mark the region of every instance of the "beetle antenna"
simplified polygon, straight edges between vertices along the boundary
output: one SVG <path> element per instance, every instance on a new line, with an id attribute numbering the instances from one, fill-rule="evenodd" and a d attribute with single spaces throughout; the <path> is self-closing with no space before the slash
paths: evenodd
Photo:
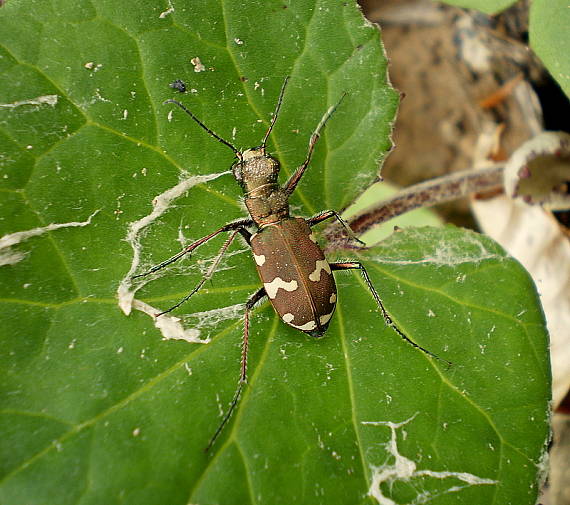
<path id="1" fill-rule="evenodd" d="M 234 146 L 227 141 L 222 138 L 209 128 L 199 119 L 185 106 L 181 103 L 173 99 L 169 99 L 164 101 L 162 105 L 171 103 L 178 106 L 180 108 L 186 113 L 197 123 L 210 135 L 217 140 L 230 148 L 235 153 L 237 157 L 241 159 L 241 152 Z"/>
<path id="2" fill-rule="evenodd" d="M 266 143 L 275 123 L 277 119 L 278 115 L 282 102 L 286 86 L 290 77 L 291 76 L 286 76 L 283 83 L 277 102 L 270 125 L 263 139 L 261 146 L 262 149 L 265 149 Z"/>

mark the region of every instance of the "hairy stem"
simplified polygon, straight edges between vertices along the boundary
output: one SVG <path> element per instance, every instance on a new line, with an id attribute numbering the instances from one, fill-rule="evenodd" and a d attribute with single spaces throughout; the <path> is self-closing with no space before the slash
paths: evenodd
<path id="1" fill-rule="evenodd" d="M 400 192 L 385 200 L 365 209 L 355 216 L 348 219 L 348 223 L 355 234 L 359 236 L 371 228 L 419 207 L 428 207 L 468 196 L 474 193 L 490 191 L 502 189 L 504 165 L 497 165 L 492 167 L 479 170 L 468 170 L 454 173 L 420 183 L 404 189 Z M 342 244 L 343 247 L 355 247 L 348 244 L 340 226 L 330 226 L 326 233 L 329 248 L 335 248 Z"/>

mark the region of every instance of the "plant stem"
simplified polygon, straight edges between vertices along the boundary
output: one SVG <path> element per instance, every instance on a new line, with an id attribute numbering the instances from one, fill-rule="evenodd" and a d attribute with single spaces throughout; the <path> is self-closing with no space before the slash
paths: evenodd
<path id="1" fill-rule="evenodd" d="M 392 197 L 365 209 L 355 216 L 348 219 L 348 223 L 356 235 L 360 235 L 371 228 L 414 209 L 421 207 L 428 207 L 461 198 L 479 192 L 493 191 L 502 188 L 504 165 L 497 165 L 479 170 L 468 170 L 454 173 L 420 183 L 406 188 Z M 342 247 L 356 247 L 347 241 L 345 234 L 339 226 L 333 225 L 325 232 L 329 245 L 328 249 L 337 247 L 342 244 Z"/>

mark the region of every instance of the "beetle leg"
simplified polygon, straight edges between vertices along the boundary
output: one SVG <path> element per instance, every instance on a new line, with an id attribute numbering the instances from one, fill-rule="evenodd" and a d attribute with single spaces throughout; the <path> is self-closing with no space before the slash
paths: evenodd
<path id="1" fill-rule="evenodd" d="M 207 280 L 211 279 L 217 268 L 223 256 L 239 232 L 243 234 L 248 243 L 251 236 L 250 232 L 242 228 L 239 228 L 234 230 L 223 244 L 214 260 L 202 278 L 189 294 L 184 297 L 177 303 L 168 309 L 154 316 L 157 317 L 170 312 L 180 306 L 198 291 L 200 290 Z"/>
<path id="2" fill-rule="evenodd" d="M 206 453 L 215 442 L 232 415 L 240 399 L 243 388 L 247 381 L 247 359 L 249 343 L 249 315 L 256 303 L 266 296 L 265 288 L 261 288 L 250 297 L 245 304 L 244 323 L 244 330 L 242 344 L 240 374 L 236 391 L 228 409 L 216 431 L 210 440 L 205 450 Z"/>
<path id="3" fill-rule="evenodd" d="M 445 362 L 449 365 L 452 363 L 436 355 L 413 341 L 401 331 L 386 310 L 385 307 L 372 283 L 365 267 L 359 262 L 338 262 L 336 263 L 330 263 L 331 270 L 335 271 L 342 270 L 359 269 L 361 272 L 367 286 L 374 298 L 378 306 L 387 325 L 391 327 L 400 337 L 419 350 L 432 357 Z"/>
<path id="4" fill-rule="evenodd" d="M 248 243 L 251 236 L 251 233 L 244 227 L 251 226 L 255 223 L 250 219 L 243 219 L 227 224 L 217 230 L 189 245 L 179 252 L 170 258 L 152 267 L 151 269 L 144 273 L 133 276 L 132 279 L 143 277 L 145 277 L 173 263 L 198 247 L 216 236 L 220 233 L 237 229 L 244 237 Z"/>
<path id="5" fill-rule="evenodd" d="M 327 122 L 338 107 L 346 95 L 346 91 L 342 95 L 338 102 L 327 110 L 321 119 L 315 130 L 311 136 L 309 141 L 308 150 L 305 161 L 299 166 L 286 183 L 283 188 L 289 196 L 294 191 L 309 164 L 316 144 L 320 136 L 322 130 Z"/>
<path id="6" fill-rule="evenodd" d="M 352 239 L 358 242 L 362 245 L 365 245 L 354 233 L 351 228 L 345 220 L 334 210 L 327 210 L 320 213 L 306 220 L 311 227 L 319 223 L 332 217 L 335 217 L 344 228 L 351 239 Z"/>

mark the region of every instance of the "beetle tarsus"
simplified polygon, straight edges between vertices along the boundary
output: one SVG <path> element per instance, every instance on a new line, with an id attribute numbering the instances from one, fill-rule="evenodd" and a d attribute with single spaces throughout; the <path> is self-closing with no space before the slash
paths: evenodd
<path id="1" fill-rule="evenodd" d="M 242 344 L 240 374 L 237 387 L 230 405 L 217 429 L 203 452 L 208 452 L 216 441 L 225 426 L 230 419 L 239 401 L 244 385 L 247 384 L 247 359 L 249 343 L 249 313 L 258 302 L 266 296 L 265 288 L 261 288 L 249 297 L 245 305 L 244 320 L 244 330 Z"/>
<path id="2" fill-rule="evenodd" d="M 219 264 L 223 256 L 241 229 L 238 228 L 233 231 L 223 244 L 214 260 L 202 278 L 189 294 L 184 297 L 176 304 L 165 311 L 159 314 L 159 316 L 172 311 L 180 306 L 192 297 L 197 292 L 200 290 L 207 280 L 211 279 Z"/>
<path id="3" fill-rule="evenodd" d="M 357 237 L 347 222 L 334 210 L 326 210 L 328 211 L 323 211 L 308 219 L 307 221 L 311 227 L 321 222 L 331 218 L 331 217 L 335 217 L 339 223 L 343 226 L 350 238 L 363 246 L 367 245 Z"/>
<path id="4" fill-rule="evenodd" d="M 385 322 L 391 328 L 404 340 L 413 347 L 438 360 L 445 362 L 449 366 L 453 365 L 451 362 L 435 354 L 421 346 L 408 337 L 396 324 L 386 310 L 382 301 L 371 280 L 365 267 L 359 262 L 339 262 L 330 264 L 332 271 L 359 269 L 367 286 L 378 306 Z"/>
<path id="5" fill-rule="evenodd" d="M 133 279 L 144 277 L 164 268 L 169 265 L 175 262 L 187 254 L 191 253 L 195 249 L 213 238 L 224 231 L 238 230 L 249 244 L 251 234 L 246 227 L 252 225 L 253 221 L 250 219 L 242 219 L 227 224 L 221 227 L 217 230 L 207 235 L 187 246 L 179 252 L 170 258 L 154 266 L 148 271 L 142 274 L 138 274 L 131 277 Z"/>

